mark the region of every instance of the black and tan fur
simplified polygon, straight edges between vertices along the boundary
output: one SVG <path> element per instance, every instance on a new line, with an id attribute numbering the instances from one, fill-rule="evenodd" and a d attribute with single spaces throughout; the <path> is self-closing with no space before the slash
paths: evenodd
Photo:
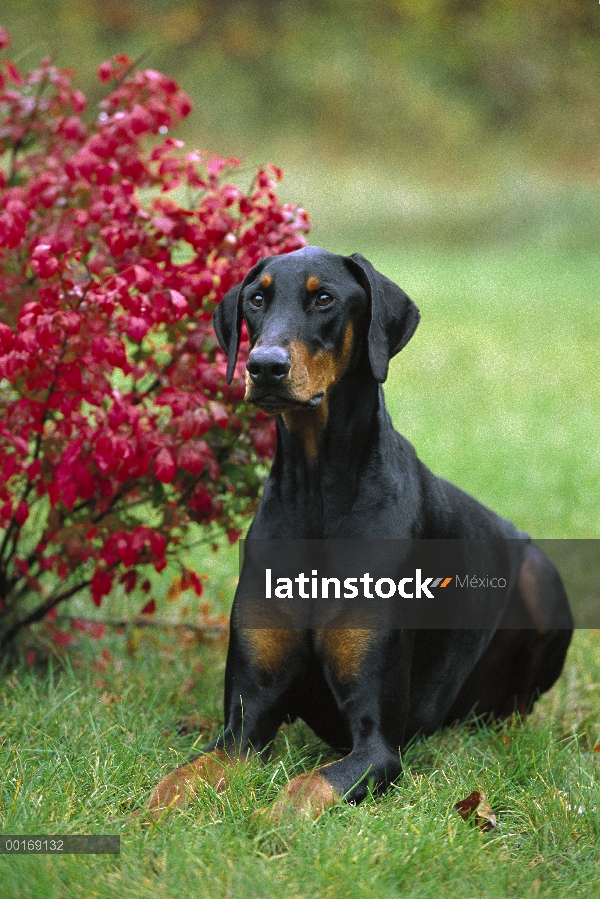
<path id="1" fill-rule="evenodd" d="M 285 256 L 262 259 L 223 300 L 213 317 L 218 340 L 228 356 L 230 381 L 237 357 L 241 321 L 245 319 L 252 345 L 247 367 L 247 400 L 277 417 L 278 444 L 274 462 L 248 537 L 307 539 L 523 537 L 512 525 L 451 484 L 433 475 L 418 459 L 412 446 L 392 428 L 381 388 L 391 358 L 411 339 L 419 320 L 418 310 L 406 294 L 359 255 L 343 257 L 309 246 Z M 163 779 L 149 800 L 152 815 L 171 805 L 181 806 L 202 780 L 224 789 L 230 765 L 252 752 L 266 753 L 282 721 L 302 717 L 324 741 L 344 753 L 342 758 L 292 781 L 275 804 L 275 815 L 288 806 L 317 813 L 342 797 L 360 802 L 370 785 L 382 789 L 401 773 L 400 753 L 407 741 L 476 712 L 501 717 L 527 711 L 560 674 L 571 635 L 572 619 L 559 575 L 540 550 L 527 541 L 516 585 L 496 631 L 241 630 L 232 623 L 225 681 L 225 732 L 196 759 Z M 508 626 L 516 612 L 531 625 L 518 631 Z"/>

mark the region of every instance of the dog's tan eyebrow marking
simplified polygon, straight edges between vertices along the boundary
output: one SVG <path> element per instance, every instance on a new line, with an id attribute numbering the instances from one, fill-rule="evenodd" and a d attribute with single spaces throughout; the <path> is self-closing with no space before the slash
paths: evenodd
<path id="1" fill-rule="evenodd" d="M 310 275 L 306 282 L 306 287 L 308 291 L 314 291 L 318 290 L 320 286 L 320 282 L 318 278 L 314 275 Z"/>
<path id="2" fill-rule="evenodd" d="M 267 273 L 265 274 L 264 274 L 260 280 L 260 283 L 261 287 L 266 288 L 270 287 L 273 281 L 273 279 L 271 275 Z"/>

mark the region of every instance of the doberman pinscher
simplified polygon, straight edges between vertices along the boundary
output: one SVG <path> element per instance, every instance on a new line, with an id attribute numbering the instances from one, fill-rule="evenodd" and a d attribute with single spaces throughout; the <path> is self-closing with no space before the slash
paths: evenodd
<path id="1" fill-rule="evenodd" d="M 202 780 L 224 789 L 228 766 L 251 753 L 266 754 L 281 723 L 300 717 L 326 742 L 345 753 L 342 758 L 292 780 L 275 803 L 275 814 L 288 807 L 316 814 L 343 798 L 359 802 L 371 788 L 382 789 L 401 773 L 400 751 L 415 734 L 425 735 L 473 713 L 498 718 L 529 711 L 539 694 L 549 689 L 561 672 L 573 625 L 563 585 L 553 564 L 520 531 L 458 488 L 431 473 L 408 442 L 394 430 L 384 402 L 383 387 L 390 359 L 406 345 L 418 325 L 419 311 L 404 292 L 360 255 L 342 256 L 308 246 L 287 255 L 262 259 L 223 299 L 214 315 L 215 332 L 228 358 L 228 381 L 234 377 L 242 320 L 246 321 L 251 348 L 246 368 L 246 399 L 263 411 L 277 415 L 277 450 L 248 538 L 331 539 L 383 538 L 400 539 L 521 538 L 525 544 L 513 588 L 496 628 L 463 630 L 276 630 L 236 627 L 233 613 L 225 679 L 225 731 L 199 756 L 163 779 L 153 792 L 148 807 L 153 815 L 170 806 L 182 806 Z M 530 625 L 517 629 L 510 624 L 516 610 Z"/>

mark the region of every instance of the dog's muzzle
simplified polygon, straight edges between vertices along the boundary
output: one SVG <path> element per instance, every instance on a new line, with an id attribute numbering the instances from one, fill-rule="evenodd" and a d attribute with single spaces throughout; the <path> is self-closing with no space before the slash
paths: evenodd
<path id="1" fill-rule="evenodd" d="M 254 349 L 251 353 L 246 367 L 253 385 L 260 390 L 268 391 L 280 388 L 291 368 L 291 358 L 289 353 L 285 348 L 278 346 L 261 346 Z"/>

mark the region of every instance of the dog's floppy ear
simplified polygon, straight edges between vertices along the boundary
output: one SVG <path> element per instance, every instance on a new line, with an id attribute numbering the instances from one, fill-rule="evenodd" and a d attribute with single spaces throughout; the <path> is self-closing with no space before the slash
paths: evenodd
<path id="1" fill-rule="evenodd" d="M 265 258 L 259 261 L 248 273 L 241 283 L 227 292 L 213 313 L 213 326 L 220 345 L 228 357 L 227 380 L 228 385 L 232 381 L 238 354 L 241 325 L 243 316 L 242 311 L 241 295 L 245 286 L 257 276 L 269 259 Z"/>
<path id="2" fill-rule="evenodd" d="M 419 310 L 402 289 L 384 275 L 378 272 L 368 260 L 359 254 L 352 254 L 349 258 L 355 267 L 355 274 L 362 286 L 366 289 L 371 301 L 371 317 L 368 335 L 368 351 L 372 372 L 378 382 L 384 382 L 387 376 L 389 360 L 403 348 L 413 335 L 420 318 Z"/>

